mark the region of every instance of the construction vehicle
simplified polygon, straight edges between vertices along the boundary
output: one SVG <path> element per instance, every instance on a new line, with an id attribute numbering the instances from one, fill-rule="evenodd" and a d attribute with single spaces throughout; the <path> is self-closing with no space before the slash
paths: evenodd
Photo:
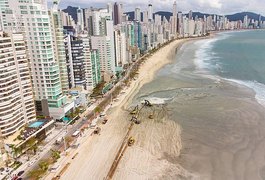
<path id="1" fill-rule="evenodd" d="M 152 103 L 151 105 L 150 101 L 146 100 L 144 100 L 144 105 L 148 107 L 152 107 Z"/>
<path id="2" fill-rule="evenodd" d="M 134 115 L 138 113 L 138 109 L 139 111 L 138 104 L 134 109 L 134 110 L 129 113 L 133 115 Z"/>
<path id="3" fill-rule="evenodd" d="M 132 137 L 131 136 L 128 140 L 128 146 L 132 146 L 135 142 L 135 139 Z"/>
<path id="4" fill-rule="evenodd" d="M 154 115 L 152 114 L 151 113 L 148 117 L 150 118 L 148 119 L 154 119 Z"/>
<path id="5" fill-rule="evenodd" d="M 104 119 L 102 122 L 102 124 L 106 124 L 108 120 L 109 119 Z"/>
<path id="6" fill-rule="evenodd" d="M 94 134 L 100 134 L 101 129 L 102 128 L 98 127 L 94 130 Z"/>
<path id="7" fill-rule="evenodd" d="M 140 120 L 137 119 L 137 117 L 133 116 L 131 120 L 133 122 L 136 124 L 140 124 Z"/>

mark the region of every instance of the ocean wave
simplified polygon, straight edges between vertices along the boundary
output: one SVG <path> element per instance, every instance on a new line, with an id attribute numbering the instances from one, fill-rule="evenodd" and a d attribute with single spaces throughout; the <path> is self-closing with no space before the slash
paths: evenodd
<path id="1" fill-rule="evenodd" d="M 224 79 L 241 85 L 243 85 L 251 89 L 256 93 L 255 98 L 259 104 L 260 104 L 265 107 L 265 85 L 256 81 L 247 81 L 232 79 Z"/>
<path id="2" fill-rule="evenodd" d="M 202 40 L 203 41 L 198 41 L 194 44 L 197 45 L 199 47 L 195 52 L 194 65 L 195 63 L 196 68 L 196 72 L 200 72 L 200 73 L 204 72 L 208 72 L 213 69 L 218 69 L 218 70 L 222 67 L 216 61 L 219 58 L 215 52 L 213 52 L 213 48 L 216 42 L 222 40 L 229 38 L 232 35 L 230 34 L 225 33 L 223 34 L 218 36 L 212 39 Z M 215 61 L 215 63 L 213 63 L 213 61 L 214 59 Z"/>

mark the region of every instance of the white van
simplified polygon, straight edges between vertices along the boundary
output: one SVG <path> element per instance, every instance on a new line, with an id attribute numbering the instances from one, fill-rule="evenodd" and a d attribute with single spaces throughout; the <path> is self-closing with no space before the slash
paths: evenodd
<path id="1" fill-rule="evenodd" d="M 77 131 L 76 131 L 71 135 L 74 137 L 75 137 L 79 136 L 80 132 L 78 129 Z"/>

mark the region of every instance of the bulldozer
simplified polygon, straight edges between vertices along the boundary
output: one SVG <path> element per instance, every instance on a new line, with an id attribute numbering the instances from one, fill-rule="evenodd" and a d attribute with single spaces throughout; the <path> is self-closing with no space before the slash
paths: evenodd
<path id="1" fill-rule="evenodd" d="M 132 137 L 131 136 L 128 140 L 128 146 L 132 146 L 135 142 L 135 139 Z"/>

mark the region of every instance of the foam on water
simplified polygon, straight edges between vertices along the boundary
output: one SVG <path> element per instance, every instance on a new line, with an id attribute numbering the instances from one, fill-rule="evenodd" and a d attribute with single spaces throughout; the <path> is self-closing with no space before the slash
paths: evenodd
<path id="1" fill-rule="evenodd" d="M 213 39 L 199 41 L 195 44 L 200 47 L 198 49 L 195 53 L 195 56 L 194 63 L 196 66 L 196 72 L 201 74 L 202 76 L 219 81 L 221 79 L 227 80 L 238 84 L 243 85 L 251 89 L 256 93 L 255 97 L 258 103 L 264 106 L 265 108 L 265 85 L 256 81 L 246 81 L 242 80 L 232 79 L 223 78 L 217 75 L 213 74 L 210 73 L 210 70 L 215 69 L 217 69 L 222 72 L 221 65 L 217 63 L 214 63 L 214 59 L 218 58 L 216 53 L 211 51 L 213 50 L 214 44 L 218 41 L 226 39 L 230 37 L 230 33 L 225 33 Z"/>
<path id="2" fill-rule="evenodd" d="M 226 39 L 231 36 L 229 33 L 225 33 L 221 35 L 212 39 L 209 39 L 196 42 L 195 45 L 199 46 L 198 50 L 196 50 L 195 54 L 194 63 L 196 67 L 197 72 L 209 72 L 209 70 L 214 69 L 220 69 L 221 67 L 220 65 L 216 63 L 214 65 L 213 60 L 218 59 L 218 57 L 216 53 L 212 51 L 213 48 L 215 43 L 218 41 Z"/>
<path id="3" fill-rule="evenodd" d="M 245 81 L 233 79 L 224 79 L 241 85 L 243 85 L 251 89 L 256 93 L 255 97 L 258 103 L 265 107 L 265 85 L 256 81 Z"/>
<path id="4" fill-rule="evenodd" d="M 147 100 L 152 104 L 159 105 L 162 104 L 160 105 L 165 104 L 166 104 L 167 101 L 172 100 L 172 98 L 166 98 L 152 97 L 148 97 L 143 100 Z M 141 102 L 144 103 L 144 101 Z"/>

